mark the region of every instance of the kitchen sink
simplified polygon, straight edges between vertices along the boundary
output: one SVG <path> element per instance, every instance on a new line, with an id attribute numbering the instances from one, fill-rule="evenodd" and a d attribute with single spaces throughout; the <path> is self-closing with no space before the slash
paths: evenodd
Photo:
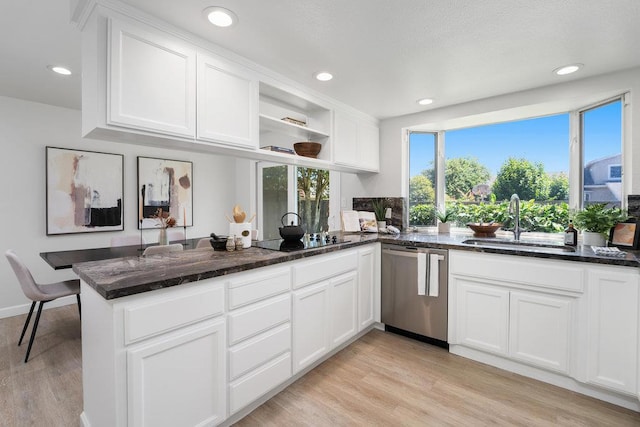
<path id="1" fill-rule="evenodd" d="M 576 252 L 576 248 L 559 244 L 539 242 L 518 241 L 512 240 L 490 239 L 468 239 L 461 242 L 464 244 L 482 247 L 488 247 L 510 249 L 517 250 L 540 251 L 538 252 L 569 253 Z"/>

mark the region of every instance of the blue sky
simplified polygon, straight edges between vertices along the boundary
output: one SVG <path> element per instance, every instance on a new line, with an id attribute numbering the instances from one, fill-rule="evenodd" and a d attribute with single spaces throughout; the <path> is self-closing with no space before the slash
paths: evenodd
<path id="1" fill-rule="evenodd" d="M 569 113 L 557 115 L 466 129 L 447 131 L 445 138 L 445 154 L 447 159 L 459 157 L 475 157 L 490 170 L 494 176 L 508 157 L 525 158 L 534 162 L 541 162 L 548 173 L 568 172 L 569 162 Z M 588 161 L 621 152 L 621 102 L 615 102 L 585 113 L 585 160 Z M 411 143 L 410 176 L 418 175 L 422 170 L 432 167 L 433 155 L 433 135 L 412 134 Z"/>

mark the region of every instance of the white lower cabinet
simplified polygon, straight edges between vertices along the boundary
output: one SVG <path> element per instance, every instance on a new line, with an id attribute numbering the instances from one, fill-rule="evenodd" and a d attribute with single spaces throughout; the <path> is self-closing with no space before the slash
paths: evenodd
<path id="1" fill-rule="evenodd" d="M 565 387 L 636 410 L 638 406 L 640 373 L 639 349 L 640 339 L 640 276 L 636 268 L 585 263 L 455 251 L 450 251 L 449 343 L 451 352 Z"/>
<path id="2" fill-rule="evenodd" d="M 586 323 L 587 333 L 586 355 L 587 359 L 587 382 L 626 394 L 636 394 L 638 390 L 638 357 L 639 327 L 640 285 L 637 270 L 618 267 L 591 267 L 588 276 L 588 318 Z"/>
<path id="3" fill-rule="evenodd" d="M 225 322 L 222 318 L 193 326 L 127 349 L 127 370 L 128 424 L 134 426 L 216 425 L 226 418 L 226 394 L 225 390 L 226 370 L 225 355 L 226 351 Z"/>
<path id="4" fill-rule="evenodd" d="M 359 248 L 314 256 L 305 259 L 204 280 L 107 301 L 82 281 L 84 315 L 82 321 L 84 413 L 80 416 L 83 425 L 96 427 L 127 426 L 213 426 L 237 420 L 248 407 L 291 379 L 294 374 L 328 356 L 331 350 L 343 345 L 372 321 L 372 294 L 376 281 L 371 278 L 379 262 L 375 259 L 379 245 L 369 245 Z"/>
<path id="5" fill-rule="evenodd" d="M 358 331 L 362 330 L 371 325 L 375 322 L 376 292 L 376 284 L 380 279 L 379 260 L 379 243 L 359 250 L 358 261 Z"/>
<path id="6" fill-rule="evenodd" d="M 330 282 L 330 313 L 331 335 L 331 348 L 338 346 L 353 336 L 358 332 L 357 309 L 358 287 L 357 270 L 334 278 Z"/>
<path id="7" fill-rule="evenodd" d="M 301 289 L 293 292 L 293 370 L 294 374 L 317 360 L 329 350 L 331 345 L 329 315 L 330 317 L 329 302 L 329 293 L 330 285 L 328 280 Z"/>
<path id="8" fill-rule="evenodd" d="M 514 359 L 563 373 L 568 375 L 571 337 L 570 330 L 572 301 L 565 297 L 535 294 L 521 291 L 511 291 L 510 296 L 510 310 L 509 355 Z"/>
<path id="9" fill-rule="evenodd" d="M 457 290 L 456 324 L 457 324 L 456 338 L 454 342 L 497 354 L 504 355 L 508 353 L 509 307 L 509 291 L 462 278 L 454 277 L 451 282 Z"/>

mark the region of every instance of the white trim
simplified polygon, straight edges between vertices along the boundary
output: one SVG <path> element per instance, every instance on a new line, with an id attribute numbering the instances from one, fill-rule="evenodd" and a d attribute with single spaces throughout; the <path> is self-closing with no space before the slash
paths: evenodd
<path id="1" fill-rule="evenodd" d="M 0 319 L 5 318 L 16 316 L 28 313 L 31 305 L 30 301 L 29 303 L 7 307 L 0 309 Z M 77 303 L 75 295 L 64 297 L 59 298 L 44 305 L 43 308 L 45 310 L 64 306 L 73 304 Z"/>
<path id="2" fill-rule="evenodd" d="M 452 345 L 448 348 L 450 353 L 492 366 L 530 378 L 550 384 L 620 406 L 637 412 L 640 411 L 640 402 L 635 397 L 609 391 L 599 387 L 595 387 L 580 382 L 570 377 L 558 373 L 552 372 L 498 356 L 493 355 L 461 345 Z"/>

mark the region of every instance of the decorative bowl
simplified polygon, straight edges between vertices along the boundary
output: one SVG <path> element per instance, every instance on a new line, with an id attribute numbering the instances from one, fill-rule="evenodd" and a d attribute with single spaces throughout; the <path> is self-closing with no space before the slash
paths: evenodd
<path id="1" fill-rule="evenodd" d="M 503 224 L 499 223 L 468 223 L 467 226 L 474 231 L 474 237 L 495 237 L 495 232 L 502 227 Z"/>
<path id="2" fill-rule="evenodd" d="M 225 236 L 216 236 L 216 238 L 211 237 L 213 238 L 210 239 L 210 243 L 213 249 L 219 251 L 227 250 L 226 249 L 227 237 Z"/>
<path id="3" fill-rule="evenodd" d="M 294 144 L 294 150 L 298 155 L 313 158 L 317 158 L 317 156 L 321 150 L 322 144 L 315 142 L 298 142 Z"/>

